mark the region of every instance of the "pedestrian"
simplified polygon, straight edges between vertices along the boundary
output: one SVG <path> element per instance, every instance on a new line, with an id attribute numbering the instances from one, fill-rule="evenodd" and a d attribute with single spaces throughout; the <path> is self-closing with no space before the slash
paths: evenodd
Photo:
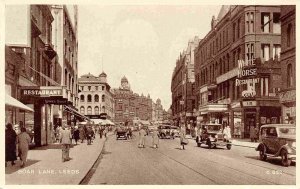
<path id="1" fill-rule="evenodd" d="M 255 142 L 254 141 L 256 137 L 256 133 L 254 125 L 251 124 L 250 127 L 250 136 L 251 142 Z"/>
<path id="2" fill-rule="evenodd" d="M 179 148 L 185 150 L 185 145 L 187 145 L 186 132 L 184 125 L 181 125 L 180 134 L 180 142 L 181 148 Z"/>
<path id="3" fill-rule="evenodd" d="M 259 134 L 259 130 L 258 127 L 255 127 L 255 134 L 254 141 L 257 142 Z"/>
<path id="4" fill-rule="evenodd" d="M 139 142 L 138 146 L 144 148 L 145 148 L 145 137 L 147 134 L 144 128 L 142 126 L 141 129 L 139 131 Z"/>
<path id="5" fill-rule="evenodd" d="M 26 128 L 22 127 L 21 129 L 21 133 L 17 136 L 16 142 L 18 147 L 18 156 L 20 157 L 21 163 L 21 164 L 22 169 L 25 165 L 27 160 L 27 157 L 29 149 L 29 145 L 31 141 L 31 139 L 29 135 L 26 131 Z"/>
<path id="6" fill-rule="evenodd" d="M 153 131 L 152 135 L 153 143 L 153 148 L 158 148 L 159 140 L 159 134 L 157 129 L 156 127 Z"/>
<path id="7" fill-rule="evenodd" d="M 231 139 L 231 130 L 228 124 L 224 129 L 223 131 L 224 137 L 227 141 Z"/>
<path id="8" fill-rule="evenodd" d="M 62 146 L 62 160 L 63 162 L 71 160 L 70 159 L 69 154 L 70 148 L 72 137 L 71 132 L 66 124 L 62 128 L 61 132 L 60 139 Z"/>
<path id="9" fill-rule="evenodd" d="M 79 129 L 79 136 L 81 140 L 81 142 L 82 144 L 85 138 L 85 131 L 82 125 Z"/>
<path id="10" fill-rule="evenodd" d="M 77 145 L 77 141 L 79 140 L 80 136 L 80 132 L 77 125 L 76 127 L 75 125 L 75 129 L 73 135 L 76 145 Z"/>
<path id="11" fill-rule="evenodd" d="M 15 165 L 15 162 L 13 161 L 17 160 L 16 151 L 16 133 L 13 129 L 13 127 L 11 123 L 9 123 L 6 125 L 5 136 L 5 166 L 7 166 L 7 162 L 10 161 L 11 161 L 11 165 Z"/>
<path id="12" fill-rule="evenodd" d="M 106 139 L 107 137 L 108 131 L 108 127 L 105 127 L 104 131 L 104 135 Z"/>
<path id="13" fill-rule="evenodd" d="M 100 139 L 102 139 L 103 133 L 103 127 L 101 125 L 99 129 Z"/>
<path id="14" fill-rule="evenodd" d="M 91 126 L 88 126 L 87 129 L 86 137 L 87 139 L 87 145 L 91 145 L 93 136 L 94 136 L 93 130 L 92 130 Z"/>

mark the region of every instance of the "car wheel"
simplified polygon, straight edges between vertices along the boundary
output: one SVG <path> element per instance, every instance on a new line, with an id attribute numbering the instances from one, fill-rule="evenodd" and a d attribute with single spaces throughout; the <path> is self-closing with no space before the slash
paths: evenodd
<path id="1" fill-rule="evenodd" d="M 227 144 L 226 147 L 229 151 L 230 150 L 232 146 L 231 144 Z"/>
<path id="2" fill-rule="evenodd" d="M 265 161 L 266 161 L 267 157 L 266 153 L 265 155 L 265 151 L 264 147 L 261 147 L 259 151 L 260 160 Z"/>
<path id="3" fill-rule="evenodd" d="M 212 145 L 210 141 L 207 141 L 208 148 L 211 149 L 212 147 Z"/>
<path id="4" fill-rule="evenodd" d="M 201 143 L 197 143 L 197 146 L 200 147 L 201 147 Z"/>
<path id="5" fill-rule="evenodd" d="M 282 150 L 281 153 L 281 159 L 282 165 L 286 167 L 290 166 L 291 162 L 290 158 L 289 160 L 288 158 L 288 154 L 286 150 Z"/>

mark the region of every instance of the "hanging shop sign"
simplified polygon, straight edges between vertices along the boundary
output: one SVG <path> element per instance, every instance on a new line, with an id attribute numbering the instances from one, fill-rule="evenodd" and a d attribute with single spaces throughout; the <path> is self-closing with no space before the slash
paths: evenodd
<path id="1" fill-rule="evenodd" d="M 247 85 L 247 89 L 243 91 L 242 90 L 241 96 L 245 98 L 254 97 L 256 96 L 256 92 L 255 87 L 258 82 L 259 84 L 259 78 L 255 77 L 257 76 L 257 69 L 255 63 L 251 61 L 238 60 L 238 68 L 237 73 L 236 86 Z"/>

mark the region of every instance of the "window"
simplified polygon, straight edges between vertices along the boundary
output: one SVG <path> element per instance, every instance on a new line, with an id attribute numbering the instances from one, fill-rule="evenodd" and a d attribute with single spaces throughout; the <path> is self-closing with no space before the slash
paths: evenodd
<path id="1" fill-rule="evenodd" d="M 103 113 L 106 113 L 105 106 L 102 106 Z"/>
<path id="2" fill-rule="evenodd" d="M 252 43 L 248 43 L 250 44 L 246 44 L 246 59 L 247 63 L 252 63 L 253 65 L 254 61 L 254 44 Z"/>
<path id="3" fill-rule="evenodd" d="M 66 57 L 67 53 L 67 40 L 65 38 L 64 49 L 64 54 Z"/>
<path id="4" fill-rule="evenodd" d="M 262 44 L 261 47 L 261 54 L 263 61 L 268 61 L 270 57 L 270 45 L 268 44 Z"/>
<path id="5" fill-rule="evenodd" d="M 273 59 L 281 60 L 280 59 L 281 47 L 282 46 L 278 44 L 274 44 L 273 49 Z"/>
<path id="6" fill-rule="evenodd" d="M 91 115 L 92 114 L 92 110 L 91 106 L 88 106 L 87 111 L 87 115 Z"/>
<path id="7" fill-rule="evenodd" d="M 288 64 L 287 69 L 287 86 L 288 88 L 293 86 L 293 78 L 292 75 L 293 77 L 292 72 L 292 65 L 290 64 Z"/>
<path id="8" fill-rule="evenodd" d="M 233 23 L 233 43 L 235 41 L 235 37 L 236 29 L 236 25 L 237 24 Z"/>
<path id="9" fill-rule="evenodd" d="M 270 31 L 270 13 L 261 13 L 261 24 L 262 32 L 265 33 L 269 33 Z"/>
<path id="10" fill-rule="evenodd" d="M 289 24 L 287 30 L 287 47 L 290 47 L 292 38 L 292 24 Z"/>
<path id="11" fill-rule="evenodd" d="M 95 90 L 98 91 L 98 86 L 95 86 Z"/>
<path id="12" fill-rule="evenodd" d="M 238 19 L 237 30 L 237 39 L 241 38 L 240 37 L 240 18 Z"/>
<path id="13" fill-rule="evenodd" d="M 104 91 L 105 90 L 105 86 L 102 86 L 102 90 Z"/>
<path id="14" fill-rule="evenodd" d="M 102 102 L 105 102 L 105 95 L 102 95 Z"/>
<path id="15" fill-rule="evenodd" d="M 245 20 L 246 18 L 246 32 L 251 33 L 255 32 L 254 31 L 254 14 L 253 12 L 250 12 L 246 13 Z"/>
<path id="16" fill-rule="evenodd" d="M 80 95 L 80 101 L 83 102 L 84 102 L 84 95 Z"/>
<path id="17" fill-rule="evenodd" d="M 88 86 L 88 90 L 91 91 L 91 86 Z"/>
<path id="18" fill-rule="evenodd" d="M 84 89 L 84 86 L 81 86 L 81 91 L 85 90 Z"/>
<path id="19" fill-rule="evenodd" d="M 94 109 L 95 115 L 99 115 L 99 107 L 97 105 Z"/>
<path id="20" fill-rule="evenodd" d="M 280 17 L 280 13 L 273 13 L 273 33 L 275 33 L 280 34 L 281 32 L 281 28 Z"/>
<path id="21" fill-rule="evenodd" d="M 89 94 L 87 97 L 87 102 L 91 102 L 92 100 L 92 96 Z"/>
<path id="22" fill-rule="evenodd" d="M 94 97 L 94 101 L 97 102 L 99 102 L 99 96 L 96 94 Z"/>
<path id="23" fill-rule="evenodd" d="M 85 113 L 85 109 L 82 105 L 80 108 L 80 112 L 83 116 Z"/>

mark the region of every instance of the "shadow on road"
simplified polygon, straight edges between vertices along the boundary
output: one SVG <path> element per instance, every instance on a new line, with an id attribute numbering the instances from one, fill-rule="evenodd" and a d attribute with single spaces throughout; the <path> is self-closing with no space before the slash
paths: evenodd
<path id="1" fill-rule="evenodd" d="M 274 165 L 281 165 L 279 166 L 283 165 L 281 163 L 281 158 L 279 157 L 268 157 L 266 161 L 264 161 Z M 263 161 L 261 160 L 260 160 L 258 156 L 245 156 L 246 158 L 258 160 L 259 161 Z M 296 166 L 296 162 L 292 161 L 291 166 Z"/>

